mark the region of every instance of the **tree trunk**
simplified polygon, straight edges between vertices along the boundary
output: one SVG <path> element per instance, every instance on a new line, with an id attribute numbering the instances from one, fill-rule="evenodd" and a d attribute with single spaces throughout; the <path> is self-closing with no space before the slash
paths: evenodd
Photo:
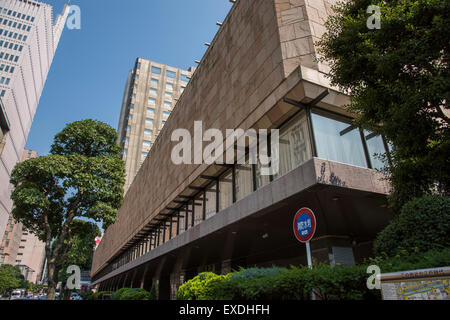
<path id="1" fill-rule="evenodd" d="M 55 296 L 57 283 L 56 278 L 57 280 L 57 271 L 54 263 L 49 263 L 47 264 L 48 268 L 48 283 L 47 300 L 55 300 Z"/>

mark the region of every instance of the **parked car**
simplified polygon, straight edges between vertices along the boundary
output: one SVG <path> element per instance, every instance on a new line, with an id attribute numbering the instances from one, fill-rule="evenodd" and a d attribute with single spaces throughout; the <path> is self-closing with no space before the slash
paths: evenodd
<path id="1" fill-rule="evenodd" d="M 15 290 L 11 293 L 10 300 L 16 300 L 21 298 L 22 296 L 22 291 L 18 290 Z"/>

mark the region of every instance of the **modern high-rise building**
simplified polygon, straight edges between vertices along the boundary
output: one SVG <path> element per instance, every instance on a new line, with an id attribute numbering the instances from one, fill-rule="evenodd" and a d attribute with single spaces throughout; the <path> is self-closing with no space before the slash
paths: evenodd
<path id="1" fill-rule="evenodd" d="M 7 228 L 4 233 L 0 248 L 0 264 L 9 264 L 19 266 L 26 280 L 35 283 L 41 278 L 45 257 L 45 243 L 41 241 L 33 234 L 24 229 L 22 224 L 15 222 L 11 215 L 8 221 Z M 22 161 L 37 157 L 37 152 L 35 151 L 25 149 L 22 157 Z"/>
<path id="2" fill-rule="evenodd" d="M 125 192 L 129 188 L 141 165 L 147 156 L 160 131 L 165 124 L 171 113 L 178 99 L 183 92 L 194 70 L 193 66 L 188 70 L 184 70 L 141 58 L 137 58 L 134 69 L 130 71 L 127 80 L 123 99 L 118 128 L 119 144 L 122 148 L 122 157 L 125 162 L 126 170 L 126 175 Z"/>
<path id="3" fill-rule="evenodd" d="M 28 0 L 0 0 L 0 124 L 1 128 L 0 133 L 0 237 L 4 232 L 12 206 L 10 198 L 11 190 L 10 175 L 16 163 L 20 161 L 44 85 L 69 12 L 69 6 L 65 6 L 62 14 L 53 21 L 53 11 L 50 5 L 40 2 Z"/>

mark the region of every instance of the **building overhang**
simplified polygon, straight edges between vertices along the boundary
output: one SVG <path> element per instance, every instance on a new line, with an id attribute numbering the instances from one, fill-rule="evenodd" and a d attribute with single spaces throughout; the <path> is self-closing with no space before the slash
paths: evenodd
<path id="1" fill-rule="evenodd" d="M 389 192 L 389 184 L 381 173 L 374 170 L 316 158 L 312 158 L 298 167 L 247 196 L 234 204 L 133 261 L 94 281 L 94 285 L 145 264 L 153 265 L 155 269 L 164 260 L 168 269 L 178 256 L 185 256 L 185 268 L 198 264 L 205 264 L 204 258 L 212 262 L 246 256 L 256 255 L 260 252 L 292 250 L 292 246 L 300 246 L 294 237 L 292 230 L 292 220 L 297 210 L 303 207 L 310 207 L 317 215 L 318 227 L 313 242 L 330 237 L 346 237 L 350 235 L 354 241 L 361 242 L 372 240 L 379 230 L 383 228 L 392 217 L 392 213 L 387 209 L 386 196 Z"/>

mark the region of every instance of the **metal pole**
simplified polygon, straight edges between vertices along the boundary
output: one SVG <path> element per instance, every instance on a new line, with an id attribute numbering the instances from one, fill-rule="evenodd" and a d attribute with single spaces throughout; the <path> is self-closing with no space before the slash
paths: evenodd
<path id="1" fill-rule="evenodd" d="M 311 256 L 310 241 L 307 241 L 306 244 L 307 258 L 308 266 L 312 271 L 312 260 Z M 316 295 L 315 297 L 314 288 L 311 293 L 311 298 L 312 300 L 316 300 Z"/>
<path id="2" fill-rule="evenodd" d="M 311 270 L 312 268 L 312 261 L 311 257 L 310 242 L 308 241 L 306 242 L 307 258 L 308 266 Z"/>

